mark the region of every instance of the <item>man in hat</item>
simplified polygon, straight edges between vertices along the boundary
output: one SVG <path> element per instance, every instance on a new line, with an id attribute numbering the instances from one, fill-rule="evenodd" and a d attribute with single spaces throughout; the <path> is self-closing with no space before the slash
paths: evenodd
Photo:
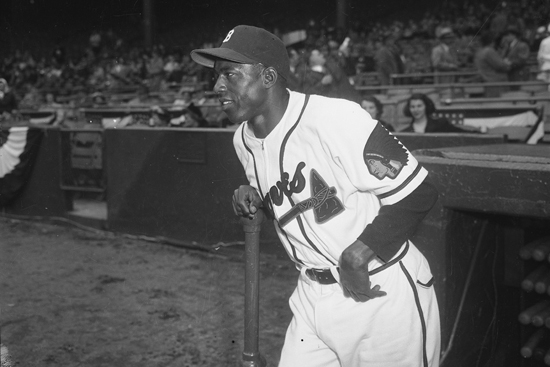
<path id="1" fill-rule="evenodd" d="M 288 89 L 289 63 L 287 51 L 279 38 L 263 29 L 250 26 L 238 26 L 229 31 L 219 48 L 192 50 L 191 57 L 200 64 L 214 69 L 218 76 L 214 88 L 224 111 L 233 123 L 240 124 L 233 139 L 237 155 L 243 165 L 249 184 L 240 186 L 234 193 L 233 204 L 236 215 L 252 218 L 262 207 L 272 219 L 280 239 L 300 274 L 296 288 L 290 299 L 293 318 L 288 328 L 279 367 L 402 366 L 438 366 L 440 345 L 439 314 L 433 284 L 433 277 L 426 259 L 409 238 L 437 199 L 437 191 L 426 180 L 427 172 L 402 144 L 356 103 L 347 100 L 299 93 Z"/>
<path id="2" fill-rule="evenodd" d="M 530 53 L 529 45 L 521 39 L 521 34 L 518 28 L 510 25 L 503 34 L 502 42 L 504 47 L 503 58 L 510 63 L 510 69 L 508 72 L 508 79 L 510 82 L 525 81 L 529 80 L 529 70 L 527 64 Z M 518 85 L 516 89 L 520 89 Z"/>
<path id="3" fill-rule="evenodd" d="M 444 27 L 439 30 L 437 36 L 439 43 L 432 49 L 431 58 L 432 67 L 435 73 L 442 72 L 452 72 L 457 70 L 459 66 L 458 56 L 455 49 L 452 48 L 452 44 L 455 39 L 454 33 L 450 27 Z M 436 76 L 436 83 L 451 83 L 455 81 L 452 76 Z"/>

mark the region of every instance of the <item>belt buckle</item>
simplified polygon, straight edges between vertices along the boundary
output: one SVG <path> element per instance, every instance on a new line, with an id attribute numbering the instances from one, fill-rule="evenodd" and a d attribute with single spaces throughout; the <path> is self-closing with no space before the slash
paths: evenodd
<path id="1" fill-rule="evenodd" d="M 320 284 L 325 285 L 333 284 L 337 282 L 336 281 L 333 276 L 330 269 L 329 268 L 325 269 L 320 269 L 308 268 L 305 273 L 311 280 L 315 281 Z"/>

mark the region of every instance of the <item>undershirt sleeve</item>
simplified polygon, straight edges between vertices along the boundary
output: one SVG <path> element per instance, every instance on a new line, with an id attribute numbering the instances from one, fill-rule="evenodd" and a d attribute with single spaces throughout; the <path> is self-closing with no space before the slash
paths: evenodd
<path id="1" fill-rule="evenodd" d="M 405 241 L 411 237 L 415 232 L 418 226 L 436 202 L 438 198 L 438 192 L 432 184 L 424 180 L 416 189 L 403 199 L 391 205 L 385 205 L 381 207 L 378 214 L 372 223 L 368 224 L 358 239 L 367 245 L 379 258 L 385 262 L 389 261 L 399 250 Z"/>

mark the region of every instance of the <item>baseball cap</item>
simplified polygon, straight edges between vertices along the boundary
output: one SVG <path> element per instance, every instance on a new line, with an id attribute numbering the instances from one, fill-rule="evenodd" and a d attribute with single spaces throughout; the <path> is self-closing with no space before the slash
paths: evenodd
<path id="1" fill-rule="evenodd" d="M 442 38 L 455 36 L 453 30 L 449 27 L 444 27 L 439 31 L 438 38 Z"/>
<path id="2" fill-rule="evenodd" d="M 279 75 L 288 80 L 288 76 L 290 72 L 289 60 L 286 48 L 282 40 L 273 34 L 261 28 L 245 25 L 239 25 L 228 32 L 220 47 L 216 48 L 200 49 L 192 50 L 191 55 L 192 59 L 199 64 L 213 69 L 215 61 L 220 59 L 243 64 L 255 64 L 260 63 L 267 67 L 272 67 L 276 69 Z"/>

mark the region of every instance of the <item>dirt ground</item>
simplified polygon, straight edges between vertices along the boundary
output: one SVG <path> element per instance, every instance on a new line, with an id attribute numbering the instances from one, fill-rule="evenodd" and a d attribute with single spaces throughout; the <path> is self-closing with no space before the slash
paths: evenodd
<path id="1" fill-rule="evenodd" d="M 40 222 L 0 217 L 0 319 L 2 347 L 9 352 L 12 366 L 146 367 L 167 366 L 242 366 L 244 294 L 244 262 L 242 248 L 224 248 L 215 252 L 191 250 L 138 239 L 123 235 L 91 230 L 66 224 Z M 272 367 L 277 364 L 286 328 L 291 316 L 287 301 L 296 283 L 297 273 L 289 261 L 262 254 L 261 259 L 260 328 L 260 350 Z"/>

